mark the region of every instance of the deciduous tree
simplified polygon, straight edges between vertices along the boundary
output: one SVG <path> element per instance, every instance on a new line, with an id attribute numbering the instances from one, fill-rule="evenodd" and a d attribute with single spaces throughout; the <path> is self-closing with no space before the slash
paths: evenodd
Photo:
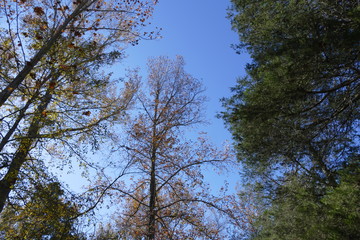
<path id="1" fill-rule="evenodd" d="M 128 173 L 131 178 L 124 180 L 124 185 L 119 182 L 110 188 L 118 193 L 119 198 L 125 199 L 125 204 L 117 222 L 120 236 L 126 239 L 190 239 L 200 237 L 204 237 L 208 239 L 219 239 L 221 235 L 220 231 L 222 227 L 211 218 L 209 209 L 221 210 L 217 198 L 211 196 L 207 190 L 203 178 L 202 171 L 205 164 L 217 169 L 231 161 L 231 150 L 219 151 L 209 144 L 208 138 L 201 137 L 196 141 L 186 141 L 183 137 L 185 130 L 201 122 L 201 108 L 205 99 L 202 95 L 203 89 L 199 81 L 185 71 L 183 57 L 177 57 L 174 61 L 164 57 L 149 59 L 149 72 L 146 90 L 140 92 L 137 96 L 140 111 L 131 118 L 128 125 L 126 143 L 122 147 L 126 152 L 126 158 L 128 162 Z M 129 181 L 133 181 L 131 185 L 126 186 Z"/>
<path id="2" fill-rule="evenodd" d="M 141 1 L 72 1 L 43 1 L 3 1 L 2 12 L 7 24 L 1 33 L 2 53 L 4 57 L 1 61 L 0 83 L 3 88 L 4 100 L 1 113 L 1 131 L 2 137 L 0 145 L 1 152 L 0 193 L 0 210 L 2 210 L 10 192 L 17 180 L 24 163 L 32 159 L 30 152 L 44 153 L 44 149 L 54 157 L 66 157 L 58 149 L 66 149 L 75 154 L 80 142 L 86 142 L 96 147 L 99 142 L 99 136 L 105 136 L 108 126 L 117 122 L 129 105 L 137 87 L 136 83 L 129 83 L 120 91 L 110 74 L 102 72 L 101 68 L 122 58 L 122 49 L 131 42 L 138 40 L 137 30 L 151 13 L 152 5 Z"/>
<path id="3" fill-rule="evenodd" d="M 139 26 L 144 24 L 146 20 L 151 14 L 154 2 L 137 0 L 125 1 L 84 0 L 68 1 L 61 1 L 43 0 L 39 1 L 25 0 L 19 0 L 13 1 L 3 0 L 1 4 L 1 16 L 6 19 L 6 28 L 5 33 L 8 43 L 1 48 L 5 61 L 13 61 L 13 69 L 6 70 L 12 74 L 5 77 L 6 83 L 2 84 L 2 90 L 0 94 L 0 107 L 4 104 L 11 95 L 20 85 L 45 56 L 49 55 L 49 51 L 56 49 L 58 43 L 61 38 L 67 38 L 69 48 L 82 48 L 81 44 L 75 44 L 72 40 L 87 40 L 94 37 L 95 43 L 100 39 L 100 44 L 104 47 L 114 46 L 118 43 L 122 44 L 125 38 L 136 42 L 140 33 L 136 32 Z M 54 58 L 50 60 L 55 64 L 58 59 Z"/>

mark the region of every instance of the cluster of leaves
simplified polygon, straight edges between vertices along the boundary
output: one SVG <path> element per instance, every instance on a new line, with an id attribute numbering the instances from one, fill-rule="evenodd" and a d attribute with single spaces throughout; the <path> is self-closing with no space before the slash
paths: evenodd
<path id="1" fill-rule="evenodd" d="M 332 204 L 347 199 L 351 204 L 353 191 L 359 191 L 357 184 L 350 184 L 352 189 L 343 193 L 348 197 L 342 198 L 335 193 L 348 186 L 347 180 L 340 174 L 350 162 L 359 162 L 359 136 L 360 84 L 359 73 L 360 9 L 359 2 L 355 0 L 333 1 L 327 0 L 267 1 L 233 0 L 233 7 L 230 12 L 233 28 L 238 32 L 241 42 L 237 47 L 240 51 L 244 47 L 251 55 L 253 62 L 247 66 L 248 76 L 238 80 L 238 84 L 233 89 L 234 96 L 223 101 L 226 109 L 222 116 L 227 123 L 235 140 L 239 160 L 244 166 L 249 181 L 258 185 L 254 188 L 263 193 L 263 200 L 258 202 L 270 208 L 270 214 L 264 213 L 270 224 L 257 226 L 261 239 L 346 239 L 346 230 L 338 235 L 320 235 L 316 222 L 326 227 L 342 228 L 341 215 L 331 214 Z M 314 214 L 314 231 L 307 236 L 304 232 L 308 227 L 297 222 L 307 222 L 310 211 Z M 358 211 L 358 203 L 354 202 L 354 206 L 348 209 Z M 356 164 L 352 165 L 356 170 L 360 167 Z M 286 235 L 286 231 L 290 234 L 297 231 L 295 235 Z M 350 229 L 353 222 L 348 222 Z M 336 221 L 336 227 L 331 223 Z"/>

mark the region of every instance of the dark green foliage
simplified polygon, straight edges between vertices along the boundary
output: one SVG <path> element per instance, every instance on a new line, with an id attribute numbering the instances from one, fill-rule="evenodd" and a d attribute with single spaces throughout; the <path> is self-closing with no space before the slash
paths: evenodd
<path id="1" fill-rule="evenodd" d="M 340 172 L 341 182 L 336 188 L 327 187 L 324 194 L 320 194 L 306 183 L 306 179 L 294 178 L 284 186 L 282 186 L 282 191 L 287 194 L 282 194 L 280 198 L 274 200 L 271 207 L 257 220 L 256 225 L 259 230 L 258 235 L 253 237 L 253 239 L 304 239 L 311 240 L 315 239 L 320 240 L 345 240 L 360 239 L 360 232 L 357 225 L 360 221 L 360 177 L 359 166 L 352 165 Z"/>
<path id="2" fill-rule="evenodd" d="M 359 122 L 359 52 L 360 32 L 359 28 L 360 10 L 355 1 L 234 1 L 234 12 L 240 13 L 232 18 L 234 28 L 239 32 L 240 38 L 255 60 L 248 68 L 249 78 L 241 79 L 233 90 L 234 96 L 224 101 L 227 110 L 223 116 L 237 140 L 240 157 L 244 157 L 250 166 L 261 167 L 262 172 L 281 163 L 291 167 L 302 167 L 321 178 L 325 174 L 330 180 L 333 171 L 340 167 L 349 152 L 355 151 L 353 141 L 356 134 L 354 126 Z"/>
<path id="3" fill-rule="evenodd" d="M 286 168 L 290 171 L 301 171 L 318 180 L 335 184 L 336 178 L 335 172 L 340 168 L 350 154 L 357 151 L 356 141 L 358 137 L 356 129 L 360 119 L 359 110 L 360 87 L 359 80 L 359 53 L 360 31 L 359 27 L 360 9 L 356 1 L 312 1 L 308 0 L 290 1 L 242 1 L 234 1 L 233 17 L 233 28 L 238 31 L 243 46 L 247 48 L 254 60 L 248 67 L 248 77 L 241 79 L 233 90 L 234 96 L 224 100 L 225 111 L 222 116 L 228 124 L 236 141 L 240 159 L 256 172 L 264 173 Z"/>
<path id="4" fill-rule="evenodd" d="M 355 173 L 359 168 L 359 163 L 360 71 L 359 57 L 360 51 L 360 3 L 356 0 L 232 0 L 233 6 L 229 15 L 234 29 L 238 32 L 241 43 L 237 46 L 237 50 L 246 49 L 251 55 L 253 62 L 247 66 L 248 76 L 238 80 L 238 84 L 233 89 L 233 96 L 223 100 L 225 110 L 221 115 L 229 127 L 235 141 L 239 161 L 243 164 L 250 182 L 255 182 L 269 206 L 258 222 L 259 235 L 257 239 L 356 239 L 359 234 L 354 220 L 358 220 L 358 197 L 353 193 L 358 193 L 358 183 L 348 180 L 348 175 L 343 173 L 350 163 Z"/>

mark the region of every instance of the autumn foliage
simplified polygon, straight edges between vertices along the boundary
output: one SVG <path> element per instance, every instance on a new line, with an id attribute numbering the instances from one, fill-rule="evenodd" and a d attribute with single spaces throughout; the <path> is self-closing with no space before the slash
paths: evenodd
<path id="1" fill-rule="evenodd" d="M 144 1 L 103 1 L 99 0 L 63 1 L 42 0 L 38 1 L 5 1 L 1 1 L 0 16 L 6 20 L 1 26 L 0 39 L 0 53 L 2 57 L 0 61 L 0 112 L 2 136 L 0 147 L 0 211 L 4 207 L 11 191 L 16 190 L 15 184 L 23 179 L 18 179 L 28 160 L 34 159 L 33 154 L 40 158 L 47 156 L 64 159 L 67 154 L 80 154 L 79 143 L 97 144 L 95 135 L 103 134 L 105 121 L 108 125 L 120 120 L 120 113 L 127 109 L 137 88 L 136 83 L 127 85 L 121 89 L 111 78 L 111 74 L 100 71 L 103 66 L 110 65 L 122 58 L 123 49 L 140 38 L 139 28 L 145 25 L 145 19 L 150 18 L 155 3 Z M 63 153 L 58 148 L 64 149 Z"/>

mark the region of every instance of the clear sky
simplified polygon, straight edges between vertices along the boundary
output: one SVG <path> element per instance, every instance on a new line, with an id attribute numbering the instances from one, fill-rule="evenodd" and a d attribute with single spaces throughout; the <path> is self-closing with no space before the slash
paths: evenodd
<path id="1" fill-rule="evenodd" d="M 139 67 L 146 70 L 146 62 L 149 57 L 164 55 L 173 58 L 177 55 L 182 55 L 186 63 L 185 70 L 196 78 L 202 79 L 204 85 L 207 90 L 205 93 L 210 100 L 206 106 L 207 119 L 211 124 L 202 129 L 207 132 L 216 144 L 221 144 L 224 140 L 232 138 L 224 126 L 222 120 L 215 118 L 216 113 L 222 110 L 219 98 L 230 96 L 230 87 L 235 85 L 236 78 L 244 75 L 244 68 L 249 59 L 247 55 L 237 55 L 230 45 L 238 43 L 238 39 L 236 33 L 232 31 L 230 21 L 226 18 L 227 14 L 227 8 L 231 5 L 228 0 L 160 0 L 154 12 L 151 27 L 160 27 L 164 30 L 161 31 L 162 39 L 156 40 L 148 40 L 140 41 L 139 45 L 127 49 L 127 57 L 118 68 L 129 67 Z"/>

